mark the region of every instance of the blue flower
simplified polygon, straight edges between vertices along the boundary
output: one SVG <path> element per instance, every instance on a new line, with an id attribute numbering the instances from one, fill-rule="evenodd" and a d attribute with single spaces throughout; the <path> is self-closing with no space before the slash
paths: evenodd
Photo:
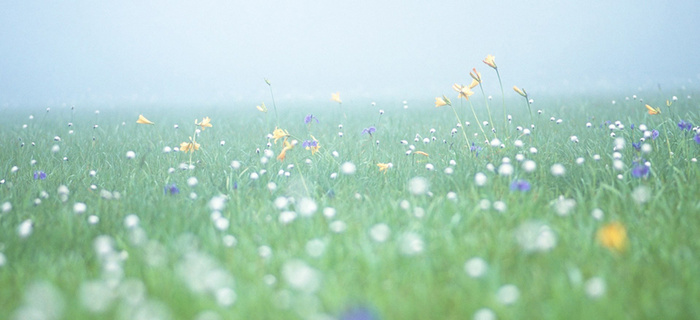
<path id="1" fill-rule="evenodd" d="M 356 307 L 351 309 L 350 309 L 343 313 L 339 318 L 341 320 L 378 320 L 378 317 L 369 309 L 365 307 Z"/>
<path id="2" fill-rule="evenodd" d="M 690 131 L 692 128 L 692 124 L 683 120 L 681 120 L 678 124 L 679 129 L 685 131 Z"/>
<path id="3" fill-rule="evenodd" d="M 531 184 L 526 180 L 515 180 L 510 184 L 510 189 L 513 191 L 518 191 L 525 192 L 530 190 L 531 188 Z"/>
<path id="4" fill-rule="evenodd" d="M 45 172 L 41 171 L 34 171 L 33 176 L 34 180 L 42 180 L 46 179 L 47 176 Z"/>
<path id="5" fill-rule="evenodd" d="M 640 151 L 641 149 L 641 142 L 636 142 L 638 143 L 632 143 L 632 145 L 636 151 Z"/>
<path id="6" fill-rule="evenodd" d="M 633 130 L 634 130 L 635 126 L 634 124 L 630 124 L 630 129 Z"/>
<path id="7" fill-rule="evenodd" d="M 698 144 L 700 144 L 700 133 L 699 133 L 694 137 L 694 141 Z"/>
<path id="8" fill-rule="evenodd" d="M 472 142 L 470 147 L 470 151 L 472 152 L 476 152 L 476 156 L 478 156 L 480 151 L 482 150 L 482 148 L 474 144 L 476 143 Z"/>
<path id="9" fill-rule="evenodd" d="M 652 140 L 656 140 L 654 139 L 658 138 L 659 134 L 659 131 L 657 130 L 652 130 Z"/>
<path id="10" fill-rule="evenodd" d="M 318 145 L 318 141 L 312 140 L 305 140 L 302 144 L 303 147 L 306 148 L 316 147 Z"/>
<path id="11" fill-rule="evenodd" d="M 368 134 L 371 136 L 376 130 L 377 129 L 373 126 L 370 126 L 370 127 L 363 129 L 361 135 Z"/>
<path id="12" fill-rule="evenodd" d="M 649 167 L 644 164 L 643 164 L 641 160 L 640 162 L 635 162 L 631 172 L 632 176 L 636 178 L 645 178 L 649 175 L 649 171 L 650 171 Z"/>
<path id="13" fill-rule="evenodd" d="M 164 188 L 164 193 L 167 194 L 173 195 L 174 194 L 179 194 L 179 192 L 180 192 L 175 183 L 170 183 L 172 184 L 167 184 Z"/>
<path id="14" fill-rule="evenodd" d="M 316 117 L 311 114 L 309 114 L 305 116 L 304 121 L 305 124 L 309 124 L 312 120 L 316 120 L 317 123 L 319 123 L 319 121 Z"/>

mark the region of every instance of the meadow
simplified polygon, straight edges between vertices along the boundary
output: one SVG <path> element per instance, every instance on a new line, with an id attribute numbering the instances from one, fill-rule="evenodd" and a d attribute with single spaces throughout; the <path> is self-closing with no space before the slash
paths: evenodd
<path id="1" fill-rule="evenodd" d="M 125 106 L 68 105 L 2 108 L 0 170 L 0 319 L 363 319 L 686 319 L 700 316 L 700 210 L 698 104 L 689 90 L 624 92 L 583 97 L 531 97 L 517 90 L 469 94 L 459 85 L 444 96 L 406 102 L 401 98 L 372 101 L 336 95 L 311 103 L 282 101 L 182 108 Z"/>

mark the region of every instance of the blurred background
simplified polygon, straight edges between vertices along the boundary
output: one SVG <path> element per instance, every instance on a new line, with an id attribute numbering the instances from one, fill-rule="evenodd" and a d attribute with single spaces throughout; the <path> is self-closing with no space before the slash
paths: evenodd
<path id="1" fill-rule="evenodd" d="M 330 101 L 330 93 L 340 91 L 342 99 L 409 99 L 419 97 L 430 99 L 443 94 L 453 96 L 452 83 L 469 84 L 469 72 L 474 66 L 483 74 L 486 90 L 500 96 L 496 74 L 481 61 L 489 54 L 495 55 L 508 95 L 513 84 L 525 88 L 533 96 L 549 94 L 580 95 L 616 91 L 632 94 L 640 90 L 696 90 L 700 79 L 700 1 L 533 1 L 418 1 L 410 0 L 310 1 L 190 1 L 38 1 L 3 1 L 0 5 L 0 105 L 9 106 L 91 103 L 106 104 L 217 104 L 269 100 L 269 89 L 264 79 L 271 81 L 277 100 Z"/>

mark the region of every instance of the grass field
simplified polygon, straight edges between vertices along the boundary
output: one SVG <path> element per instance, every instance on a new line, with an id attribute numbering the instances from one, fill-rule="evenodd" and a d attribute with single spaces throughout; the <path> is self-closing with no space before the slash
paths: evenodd
<path id="1" fill-rule="evenodd" d="M 0 318 L 17 319 L 494 319 L 686 319 L 700 316 L 700 192 L 698 158 L 700 151 L 698 104 L 690 92 L 677 90 L 678 100 L 656 91 L 614 95 L 544 98 L 533 101 L 531 119 L 525 100 L 510 90 L 504 103 L 513 120 L 505 123 L 501 95 L 487 101 L 479 91 L 468 100 L 454 98 L 451 105 L 436 108 L 431 99 L 403 102 L 399 99 L 373 102 L 344 97 L 342 105 L 330 100 L 311 104 L 268 101 L 266 113 L 257 111 L 254 104 L 182 108 L 101 107 L 88 105 L 14 108 L 1 107 L 0 203 Z M 481 131 L 477 122 L 490 121 L 485 100 L 489 104 L 493 121 Z M 650 115 L 644 104 L 660 108 L 661 114 Z M 135 123 L 140 113 L 154 125 Z M 198 145 L 200 149 L 183 152 L 176 148 Z M 211 127 L 201 125 L 204 117 L 211 117 Z M 277 159 L 286 145 L 284 161 Z"/>

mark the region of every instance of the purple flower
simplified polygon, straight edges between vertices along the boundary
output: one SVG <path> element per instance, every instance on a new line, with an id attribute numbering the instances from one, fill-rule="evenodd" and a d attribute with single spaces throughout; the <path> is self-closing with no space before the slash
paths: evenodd
<path id="1" fill-rule="evenodd" d="M 510 184 L 510 189 L 513 191 L 519 191 L 524 192 L 528 191 L 532 188 L 531 187 L 530 183 L 526 180 L 515 180 Z"/>
<path id="2" fill-rule="evenodd" d="M 649 175 L 649 171 L 650 171 L 649 167 L 644 164 L 640 162 L 635 162 L 631 172 L 632 176 L 636 178 L 645 178 Z"/>
<path id="3" fill-rule="evenodd" d="M 164 188 L 164 193 L 167 194 L 173 195 L 175 194 L 179 194 L 179 192 L 180 192 L 175 183 L 170 183 L 172 184 L 167 184 Z"/>
<path id="4" fill-rule="evenodd" d="M 46 179 L 47 176 L 45 172 L 41 171 L 34 171 L 33 176 L 34 180 L 42 180 Z"/>
<path id="5" fill-rule="evenodd" d="M 630 129 L 633 130 L 634 130 L 635 126 L 634 124 L 630 124 Z"/>
<path id="6" fill-rule="evenodd" d="M 636 142 L 638 143 L 632 143 L 633 148 L 637 151 L 640 151 L 641 149 L 641 142 Z"/>
<path id="7" fill-rule="evenodd" d="M 304 121 L 305 124 L 309 124 L 312 120 L 316 120 L 317 123 L 319 123 L 319 121 L 316 117 L 311 114 L 309 114 L 305 116 Z"/>
<path id="8" fill-rule="evenodd" d="M 470 147 L 470 151 L 472 152 L 476 152 L 476 156 L 478 156 L 480 151 L 482 150 L 482 148 L 474 144 L 476 143 L 472 142 Z"/>
<path id="9" fill-rule="evenodd" d="M 688 131 L 692 130 L 692 124 L 683 120 L 681 120 L 678 124 L 679 129 L 684 131 Z"/>
<path id="10" fill-rule="evenodd" d="M 305 140 L 302 144 L 303 147 L 305 148 L 316 147 L 318 144 L 318 142 L 314 140 Z"/>
<path id="11" fill-rule="evenodd" d="M 376 130 L 377 129 L 373 126 L 371 126 L 362 130 L 362 135 L 367 134 L 369 134 L 371 136 Z"/>
<path id="12" fill-rule="evenodd" d="M 700 133 L 699 133 L 694 137 L 694 141 L 698 144 L 700 144 Z"/>
<path id="13" fill-rule="evenodd" d="M 378 320 L 378 318 L 371 310 L 366 307 L 356 307 L 351 309 L 350 309 L 340 315 L 339 319 L 342 320 Z"/>
<path id="14" fill-rule="evenodd" d="M 652 130 L 652 140 L 656 140 L 654 139 L 658 138 L 659 134 L 659 131 L 657 130 Z"/>

